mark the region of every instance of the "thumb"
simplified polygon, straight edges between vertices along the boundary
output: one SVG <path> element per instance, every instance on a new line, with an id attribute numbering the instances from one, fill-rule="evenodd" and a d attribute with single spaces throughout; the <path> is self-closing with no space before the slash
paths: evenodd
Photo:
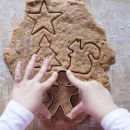
<path id="1" fill-rule="evenodd" d="M 41 112 L 45 118 L 49 120 L 51 117 L 51 115 L 49 111 L 45 105 L 43 104 L 41 108 L 40 114 Z"/>
<path id="2" fill-rule="evenodd" d="M 71 119 L 73 119 L 85 110 L 83 108 L 83 103 L 81 101 L 68 115 L 68 117 Z"/>
<path id="3" fill-rule="evenodd" d="M 69 69 L 68 71 L 67 69 L 66 74 L 69 80 L 73 85 L 79 89 L 81 89 L 82 83 L 82 81 L 75 77 Z"/>
<path id="4" fill-rule="evenodd" d="M 41 84 L 41 85 L 43 92 L 47 91 L 49 89 L 53 86 L 53 84 L 56 80 L 58 76 L 58 73 L 57 72 L 53 72 L 53 73 L 50 78 L 46 81 L 42 83 Z"/>

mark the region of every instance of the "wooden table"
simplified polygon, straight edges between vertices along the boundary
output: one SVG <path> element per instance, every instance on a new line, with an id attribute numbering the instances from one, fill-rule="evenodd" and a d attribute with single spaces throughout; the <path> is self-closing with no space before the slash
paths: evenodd
<path id="1" fill-rule="evenodd" d="M 85 2 L 89 7 L 98 22 L 106 29 L 108 40 L 113 48 L 115 49 L 116 53 L 116 64 L 112 65 L 110 70 L 109 73 L 111 84 L 113 98 L 115 101 L 119 106 L 128 108 L 130 111 L 130 0 L 84 0 Z M 4 108 L 8 101 L 9 95 L 11 88 L 10 82 L 12 81 L 11 76 L 5 63 L 4 64 L 2 53 L 3 55 L 3 50 L 5 47 L 9 42 L 12 36 L 12 31 L 20 22 L 23 18 L 24 17 L 25 1 L 17 0 L 1 0 L 0 3 L 0 78 L 0 112 L 2 112 Z M 96 123 L 96 121 L 92 118 L 91 118 L 89 123 L 85 123 L 81 124 L 69 129 L 70 130 L 100 130 L 102 129 L 100 125 Z M 29 129 L 30 130 L 37 130 L 35 122 L 33 122 L 33 123 Z"/>

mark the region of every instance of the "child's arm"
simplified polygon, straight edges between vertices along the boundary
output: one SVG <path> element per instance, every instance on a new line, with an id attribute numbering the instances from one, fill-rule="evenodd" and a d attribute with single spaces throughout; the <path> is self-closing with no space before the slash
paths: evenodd
<path id="1" fill-rule="evenodd" d="M 26 126 L 30 124 L 34 117 L 33 113 L 31 112 L 23 106 L 13 100 L 11 100 L 8 104 L 5 110 L 0 118 L 0 130 L 23 130 L 27 127 Z"/>
<path id="2" fill-rule="evenodd" d="M 101 123 L 102 127 L 106 130 L 130 130 L 130 112 L 129 114 L 128 110 L 121 108 L 119 108 L 109 113 L 102 119 Z"/>
<path id="3" fill-rule="evenodd" d="M 54 72 L 50 78 L 46 81 L 45 82 L 41 82 L 42 79 L 47 70 L 48 67 L 51 59 L 51 57 L 44 60 L 43 64 L 39 72 L 32 78 L 33 69 L 37 58 L 36 55 L 33 55 L 27 67 L 23 78 L 22 75 L 22 66 L 21 62 L 18 63 L 15 72 L 14 84 L 13 88 L 11 101 L 10 101 L 0 119 L 0 130 L 24 130 L 29 123 L 33 120 L 35 114 L 42 113 L 45 117 L 45 118 L 49 119 L 51 116 L 48 110 L 43 103 L 43 93 L 45 93 L 52 85 L 56 80 L 58 75 L 57 72 Z"/>
<path id="4" fill-rule="evenodd" d="M 69 71 L 67 71 L 67 75 L 70 81 L 79 89 L 81 96 L 81 102 L 72 110 L 68 116 L 72 119 L 82 112 L 85 112 L 96 118 L 101 124 L 104 129 L 107 130 L 130 130 L 130 115 L 128 111 L 126 109 L 120 108 L 114 103 L 110 94 L 108 90 L 105 88 L 99 83 L 93 80 L 94 81 L 82 81 L 78 79 Z"/>

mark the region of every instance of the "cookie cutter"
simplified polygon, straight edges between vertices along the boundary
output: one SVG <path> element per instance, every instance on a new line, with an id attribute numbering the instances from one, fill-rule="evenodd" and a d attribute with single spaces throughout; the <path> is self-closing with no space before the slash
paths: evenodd
<path id="1" fill-rule="evenodd" d="M 56 114 L 60 107 L 61 107 L 64 113 L 64 115 L 68 117 L 67 115 L 68 113 L 65 107 L 65 103 L 64 105 L 63 102 L 56 102 L 55 100 L 59 101 L 59 99 L 57 99 L 55 94 L 54 94 L 57 89 L 60 91 L 63 89 L 64 90 L 68 90 L 69 94 L 68 92 L 68 97 L 70 98 L 64 97 L 66 98 L 65 100 L 68 104 L 66 105 L 70 105 L 68 107 L 72 109 L 73 109 L 73 107 L 71 101 L 71 97 L 79 94 L 79 93 L 78 89 L 73 86 L 75 85 L 72 85 L 68 79 L 66 74 L 66 70 L 59 70 L 58 73 L 58 77 L 55 84 L 52 86 L 50 90 L 52 89 L 51 93 L 50 91 L 49 93 L 49 89 L 47 93 L 47 94 L 51 95 L 52 99 L 49 104 L 48 109 L 49 107 L 49 111 L 50 109 L 54 110 L 54 113 L 49 112 L 53 115 L 51 116 L 54 116 Z M 53 106 L 57 108 L 55 110 L 51 108 L 53 108 Z M 54 106 L 56 105 L 53 103 L 57 103 L 59 105 Z M 71 90 L 75 92 L 70 92 Z M 57 90 L 56 94 L 58 92 Z M 62 91 L 61 95 L 63 93 Z M 69 113 L 71 111 L 70 109 Z M 66 101 L 67 100 L 69 101 Z"/>

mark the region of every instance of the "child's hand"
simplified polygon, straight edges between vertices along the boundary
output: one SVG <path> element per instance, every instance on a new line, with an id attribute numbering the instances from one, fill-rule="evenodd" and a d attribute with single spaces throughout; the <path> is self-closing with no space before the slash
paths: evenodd
<path id="1" fill-rule="evenodd" d="M 108 90 L 105 88 L 99 83 L 93 80 L 94 81 L 82 81 L 78 79 L 69 71 L 67 71 L 67 74 L 68 78 L 73 85 L 79 89 L 81 96 L 81 102 L 72 110 L 68 116 L 72 119 L 76 117 L 76 116 L 82 112 L 85 112 L 96 118 L 99 122 L 100 121 L 110 112 L 118 108 L 113 101 L 111 96 Z"/>
<path id="2" fill-rule="evenodd" d="M 42 79 L 47 70 L 49 64 L 51 59 L 51 57 L 44 60 L 43 64 L 40 70 L 36 75 L 35 77 L 31 79 L 30 77 L 31 77 L 33 70 L 37 57 L 37 55 L 33 55 L 27 67 L 23 78 L 21 75 L 22 75 L 22 66 L 21 62 L 18 62 L 15 72 L 14 84 L 12 94 L 12 100 L 14 100 L 22 105 L 35 114 L 37 114 L 41 111 L 48 120 L 51 116 L 48 110 L 43 103 L 43 93 L 50 88 L 57 78 L 58 75 L 57 72 L 54 72 L 50 78 L 46 81 L 45 82 L 41 82 Z"/>

